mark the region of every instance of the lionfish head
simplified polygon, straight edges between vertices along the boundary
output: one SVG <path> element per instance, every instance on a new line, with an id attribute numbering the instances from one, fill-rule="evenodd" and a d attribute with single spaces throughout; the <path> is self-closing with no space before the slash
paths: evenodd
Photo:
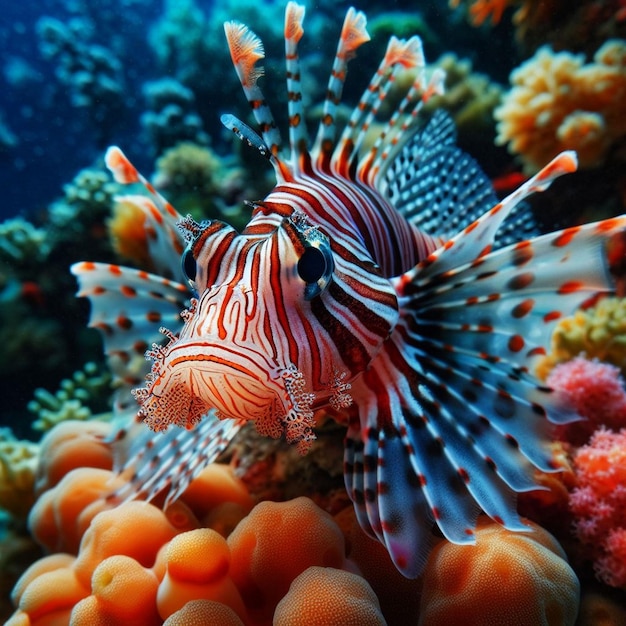
<path id="1" fill-rule="evenodd" d="M 144 421 L 154 430 L 165 430 L 171 423 L 191 429 L 213 408 L 221 419 L 252 420 L 262 434 L 277 437 L 283 435 L 304 453 L 313 439 L 314 409 L 327 405 L 345 409 L 350 403 L 349 382 L 353 372 L 365 368 L 380 345 L 372 344 L 365 355 L 358 351 L 351 355 L 348 345 L 344 354 L 339 354 L 334 344 L 316 339 L 315 315 L 324 315 L 324 300 L 333 283 L 342 281 L 341 260 L 337 269 L 330 240 L 303 212 L 295 211 L 283 216 L 279 212 L 267 213 L 267 207 L 259 204 L 247 229 L 240 233 L 221 221 L 209 221 L 198 224 L 189 216 L 179 223 L 188 243 L 182 258 L 183 272 L 196 296 L 181 314 L 185 323 L 178 336 L 162 328 L 169 341 L 164 345 L 154 344 L 146 355 L 153 361 L 146 387 L 134 391 Z"/>

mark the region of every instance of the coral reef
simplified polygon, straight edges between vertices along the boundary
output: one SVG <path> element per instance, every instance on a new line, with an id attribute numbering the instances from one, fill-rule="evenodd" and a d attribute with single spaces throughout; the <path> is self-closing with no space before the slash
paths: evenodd
<path id="1" fill-rule="evenodd" d="M 469 5 L 466 8 L 469 19 L 474 26 L 479 26 L 486 22 L 490 22 L 495 25 L 500 22 L 505 10 L 514 4 L 515 0 L 472 0 L 464 4 Z M 449 5 L 451 9 L 456 9 L 460 7 L 462 0 L 449 0 Z"/>
<path id="2" fill-rule="evenodd" d="M 86 168 L 78 172 L 70 183 L 63 185 L 64 196 L 49 207 L 48 216 L 50 224 L 56 235 L 56 239 L 69 239 L 92 229 L 101 227 L 105 217 L 109 215 L 110 210 L 115 194 L 119 192 L 119 186 L 113 181 L 105 170 L 101 167 Z"/>
<path id="3" fill-rule="evenodd" d="M 494 112 L 498 125 L 497 143 L 508 144 L 509 151 L 520 156 L 527 172 L 534 172 L 562 150 L 572 149 L 577 151 L 580 165 L 583 169 L 603 164 L 613 149 L 622 144 L 626 133 L 626 40 L 609 40 L 595 53 L 593 63 L 584 64 L 584 55 L 576 55 L 566 52 L 556 53 L 544 46 L 511 74 L 512 89 L 505 95 L 502 104 Z"/>
<path id="4" fill-rule="evenodd" d="M 227 466 L 210 466 L 193 482 L 179 501 L 163 510 L 144 502 L 129 502 L 118 506 L 110 494 L 125 481 L 108 470 L 87 466 L 113 463 L 104 443 L 108 425 L 95 422 L 65 423 L 50 431 L 42 445 L 46 461 L 40 471 L 39 486 L 46 489 L 29 515 L 29 524 L 35 538 L 49 550 L 66 552 L 41 559 L 26 571 L 14 589 L 13 599 L 18 610 L 8 624 L 16 624 L 44 616 L 101 623 L 144 617 L 142 623 L 159 623 L 182 609 L 188 600 L 209 599 L 226 604 L 248 624 L 251 611 L 270 620 L 275 606 L 287 592 L 293 579 L 310 565 L 346 567 L 344 537 L 330 516 L 304 497 L 284 503 L 265 502 L 251 510 L 252 503 L 245 487 Z M 137 598 L 130 604 L 128 590 L 135 589 Z M 55 593 L 56 585 L 63 585 L 63 593 Z M 198 560 L 197 554 L 212 555 Z"/>
<path id="5" fill-rule="evenodd" d="M 40 266 L 47 257 L 52 247 L 45 229 L 38 228 L 29 221 L 21 217 L 6 219 L 0 223 L 0 260 L 11 267 L 18 276 L 25 277 L 29 272 Z"/>
<path id="6" fill-rule="evenodd" d="M 195 109 L 195 97 L 193 92 L 181 83 L 171 78 L 164 78 L 157 81 L 146 83 L 143 88 L 144 96 L 148 104 L 148 110 L 141 115 L 141 123 L 148 133 L 156 153 L 161 154 L 166 148 L 171 147 L 182 141 L 191 141 L 197 144 L 209 144 L 209 137 L 203 129 L 203 123 Z"/>
<path id="7" fill-rule="evenodd" d="M 227 222 L 239 230 L 243 229 L 250 219 L 250 209 L 243 204 L 242 197 L 255 197 L 246 180 L 245 173 L 241 167 L 235 167 L 209 148 L 189 142 L 181 142 L 163 153 L 156 163 L 156 171 L 153 177 L 153 183 L 183 215 L 189 213 L 196 219 L 219 219 Z"/>
<path id="8" fill-rule="evenodd" d="M 11 514 L 14 519 L 21 520 L 25 519 L 34 501 L 34 484 L 38 461 L 39 444 L 26 440 L 18 440 L 8 428 L 0 428 L 0 508 Z"/>
<path id="9" fill-rule="evenodd" d="M 0 309 L 0 345 L 2 345 L 3 357 L 0 361 L 0 373 L 6 381 L 17 379 L 32 370 L 33 363 L 36 363 L 42 375 L 57 370 L 67 361 L 68 350 L 63 340 L 62 326 L 59 321 L 34 314 L 21 297 L 22 292 L 21 287 L 10 300 L 2 302 Z M 31 384 L 36 381 L 20 380 L 21 384 Z"/>
<path id="10" fill-rule="evenodd" d="M 380 610 L 378 599 L 365 579 L 353 573 L 329 567 L 312 566 L 294 579 L 287 593 L 277 605 L 272 622 L 273 626 L 325 626 L 332 623 L 337 623 L 347 626 L 386 626 L 387 624 Z"/>
<path id="11" fill-rule="evenodd" d="M 119 10 L 109 8 L 98 17 L 86 0 L 68 4 L 69 19 L 40 18 L 36 33 L 47 64 L 8 59 L 4 78 L 25 102 L 8 101 L 0 115 L 0 151 L 12 172 L 35 167 L 19 151 L 32 144 L 29 124 L 41 117 L 52 132 L 36 148 L 50 166 L 76 158 L 71 168 L 94 162 L 63 187 L 63 197 L 44 209 L 47 200 L 37 200 L 37 213 L 0 222 L 0 365 L 7 407 L 2 416 L 14 421 L 17 436 L 1 428 L 0 432 L 0 593 L 14 586 L 11 626 L 48 623 L 256 626 L 266 624 L 414 624 L 515 622 L 572 624 L 578 603 L 576 578 L 559 547 L 541 527 L 520 536 L 487 521 L 478 528 L 478 547 L 462 547 L 441 541 L 421 578 L 410 581 L 397 572 L 384 546 L 361 531 L 342 482 L 343 428 L 335 423 L 321 424 L 308 457 L 247 427 L 221 459 L 233 465 L 212 464 L 196 477 L 178 501 L 163 510 L 164 494 L 157 494 L 152 502 L 120 502 L 114 491 L 126 487 L 132 476 L 116 474 L 110 437 L 116 426 L 103 421 L 111 399 L 110 376 L 88 360 L 100 358 L 101 345 L 80 328 L 83 303 L 75 304 L 66 265 L 85 256 L 114 264 L 124 257 L 140 268 L 159 273 L 153 224 L 136 196 L 117 197 L 120 188 L 95 160 L 90 141 L 129 141 L 120 116 L 142 124 L 146 135 L 132 149 L 159 156 L 152 182 L 183 214 L 223 220 L 241 229 L 249 217 L 242 201 L 264 197 L 266 163 L 253 151 L 241 151 L 237 137 L 220 129 L 216 111 L 228 110 L 248 120 L 245 99 L 230 99 L 240 85 L 227 60 L 221 22 L 234 18 L 248 23 L 273 47 L 283 29 L 281 4 L 241 0 L 201 6 L 196 0 L 167 0 L 160 17 L 146 0 L 123 1 L 129 24 L 135 19 L 140 35 L 95 30 L 108 19 L 119 27 Z M 498 109 L 499 137 L 530 173 L 560 149 L 574 147 L 586 169 L 560 201 L 572 212 L 585 202 L 576 190 L 588 186 L 594 212 L 606 211 L 600 189 L 615 184 L 621 205 L 626 205 L 626 41 L 626 8 L 621 0 L 449 0 L 450 7 L 464 6 L 477 29 L 460 30 L 461 12 L 446 26 L 430 20 L 442 7 L 400 13 L 381 5 L 368 26 L 374 40 L 360 55 L 373 59 L 391 32 L 406 37 L 418 31 L 437 55 L 451 44 L 459 53 L 443 55 L 434 66 L 446 70 L 445 94 L 433 97 L 425 108 L 444 108 L 454 116 L 461 142 L 491 172 L 501 173 L 505 148 L 492 145 L 497 130 L 493 114 L 503 95 L 495 80 L 509 71 L 512 63 L 548 43 L 512 75 L 513 88 Z M 569 394 L 586 420 L 555 429 L 554 457 L 564 469 L 559 473 L 536 473 L 537 482 L 548 489 L 520 495 L 519 511 L 558 536 L 583 583 L 580 624 L 623 623 L 626 582 L 626 429 L 626 406 L 622 377 L 626 374 L 626 299 L 606 298 L 560 322 L 540 371 L 549 385 Z M 301 47 L 307 119 L 324 95 L 331 42 L 324 34 L 338 7 L 324 0 L 319 11 L 308 10 L 306 29 L 317 38 L 314 48 Z M 147 366 L 139 343 L 127 364 L 110 360 L 118 384 L 121 373 L 141 380 Z M 486 54 L 480 43 L 503 31 L 508 57 Z M 284 75 L 284 67 L 265 61 L 267 90 L 287 94 L 269 85 Z M 31 423 L 24 402 L 35 395 L 27 408 L 37 416 L 31 426 L 44 436 L 39 444 L 21 438 Z M 399 72 L 393 90 L 414 78 L 409 72 Z M 611 253 L 617 267 L 625 264 L 624 249 Z M 362 82 L 364 70 L 352 65 L 350 77 Z M 57 106 L 69 102 L 71 126 Z M 26 89 L 41 91 L 41 99 L 30 103 Z M 156 53 L 160 68 L 154 70 L 147 46 Z M 601 583 L 587 580 L 591 562 Z M 235 141 L 233 158 L 220 154 Z M 348 101 L 360 95 L 346 84 Z M 0 606 L 1 623 L 8 607 Z"/>
<path id="12" fill-rule="evenodd" d="M 164 73 L 185 84 L 196 83 L 208 65 L 203 63 L 206 56 L 206 49 L 210 40 L 206 18 L 202 11 L 193 0 L 166 0 L 163 15 L 151 28 L 149 34 L 149 42 L 157 58 Z"/>
<path id="13" fill-rule="evenodd" d="M 625 14 L 623 0 L 580 0 L 574 5 L 567 0 L 449 0 L 450 9 L 462 8 L 473 26 L 489 25 L 494 26 L 501 23 L 506 12 L 512 16 L 516 41 L 524 50 L 532 52 L 542 45 L 549 44 L 557 50 L 567 49 L 577 51 L 592 52 L 607 39 L 617 37 L 623 38 L 626 34 Z"/>
<path id="14" fill-rule="evenodd" d="M 475 154 L 482 154 L 488 152 L 489 148 L 487 144 L 492 142 L 495 135 L 495 124 L 492 115 L 502 96 L 502 87 L 490 79 L 487 75 L 475 72 L 470 59 L 459 59 L 454 53 L 448 53 L 439 58 L 432 67 L 441 69 L 445 72 L 444 93 L 440 95 L 435 95 L 427 102 L 426 110 L 433 112 L 440 108 L 447 110 L 453 117 L 458 133 L 459 145 L 470 146 Z"/>
<path id="15" fill-rule="evenodd" d="M 420 623 L 443 623 L 442 611 L 459 610 L 470 623 L 480 623 L 483 605 L 492 617 L 531 615 L 533 623 L 572 625 L 578 602 L 578 583 L 554 538 L 536 525 L 530 534 L 511 533 L 490 520 L 479 525 L 477 546 L 459 546 L 442 541 L 428 562 L 423 580 L 407 580 L 397 571 L 383 546 L 365 535 L 357 523 L 352 505 L 342 509 L 334 518 L 304 496 L 282 502 L 264 501 L 255 505 L 249 493 L 250 485 L 237 477 L 229 465 L 211 464 L 193 481 L 178 501 L 164 509 L 138 500 L 119 504 L 114 494 L 128 478 L 111 473 L 113 461 L 108 435 L 111 425 L 93 420 L 85 422 L 63 422 L 47 433 L 42 442 L 35 491 L 40 495 L 28 518 L 34 538 L 52 554 L 32 564 L 16 584 L 12 596 L 16 610 L 6 623 L 15 626 L 56 619 L 55 623 L 198 624 L 213 623 L 256 626 L 287 624 L 327 624 L 341 616 L 341 624 L 405 626 Z M 476 597 L 486 597 L 496 583 L 503 601 L 476 602 Z M 515 581 L 508 585 L 501 583 L 506 576 Z M 254 477 L 249 468 L 243 476 Z"/>
<path id="16" fill-rule="evenodd" d="M 91 407 L 96 406 L 102 409 L 106 406 L 110 389 L 111 376 L 106 370 L 103 374 L 95 363 L 89 362 L 81 369 L 76 371 L 70 378 L 61 381 L 59 389 L 53 394 L 42 388 L 35 389 L 34 398 L 27 405 L 28 410 L 35 414 L 37 418 L 32 425 L 32 429 L 40 431 L 47 431 L 60 422 L 67 420 L 87 420 L 93 415 Z"/>
<path id="17" fill-rule="evenodd" d="M 595 572 L 599 579 L 609 585 L 626 589 L 626 428 L 616 433 L 600 427 L 593 436 L 588 444 L 578 449 L 574 456 L 574 464 L 578 485 L 571 493 L 570 508 L 574 516 L 574 531 L 576 536 L 583 545 L 586 557 L 592 560 Z"/>

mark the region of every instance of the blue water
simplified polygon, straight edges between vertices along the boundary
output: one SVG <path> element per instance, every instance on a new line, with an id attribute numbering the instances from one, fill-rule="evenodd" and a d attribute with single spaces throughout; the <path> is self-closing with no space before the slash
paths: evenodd
<path id="1" fill-rule="evenodd" d="M 2 191 L 0 219 L 18 214 L 35 215 L 62 194 L 62 185 L 70 181 L 78 171 L 94 162 L 109 144 L 118 143 L 140 168 L 150 173 L 155 155 L 138 121 L 147 104 L 141 92 L 144 83 L 167 75 L 166 68 L 161 67 L 148 41 L 149 28 L 162 16 L 164 4 L 147 0 L 111 0 L 103 3 L 90 0 L 47 0 L 43 2 L 0 0 L 0 115 L 16 141 L 16 145 L 0 148 L 0 187 Z M 59 64 L 58 58 L 47 59 L 42 52 L 36 24 L 44 15 L 67 23 L 79 17 L 86 24 L 79 37 L 84 45 L 101 45 L 120 59 L 123 98 L 112 107 L 105 103 L 97 109 L 73 105 L 71 91 L 55 73 Z M 511 64 L 494 65 L 494 59 L 507 59 L 506 52 L 511 45 L 506 36 L 490 43 L 491 49 L 500 48 L 505 54 L 479 54 L 485 35 L 466 26 L 461 18 L 449 10 L 445 1 L 411 2 L 404 0 L 392 4 L 381 2 L 356 3 L 358 8 L 366 10 L 370 19 L 384 10 L 421 11 L 436 35 L 433 41 L 425 40 L 428 57 L 433 61 L 442 51 L 454 49 L 473 58 L 478 70 L 482 64 L 491 63 L 490 71 L 504 82 Z M 210 135 L 219 135 L 218 118 L 222 106 L 219 85 L 192 85 L 197 97 L 199 112 Z M 331 27 L 333 36 L 317 41 L 334 48 L 335 34 L 347 2 L 332 4 L 323 1 L 318 5 L 308 2 L 308 16 L 338 14 Z M 229 3 L 233 8 L 231 17 L 238 17 L 237 3 L 205 2 L 195 3 L 209 19 L 216 5 L 230 15 Z M 230 65 L 224 46 L 224 58 L 210 58 L 209 65 Z M 206 75 L 216 75 L 215 67 L 208 67 Z M 104 114 L 104 120 L 93 119 Z M 362 66 L 372 70 L 369 63 Z"/>
<path id="2" fill-rule="evenodd" d="M 154 12 L 149 3 L 133 3 L 132 10 L 122 9 L 118 0 L 108 3 L 84 3 L 84 7 L 93 7 L 91 20 L 95 27 L 90 43 L 108 46 L 114 38 L 124 53 L 129 54 L 132 42 L 133 66 L 124 66 L 124 107 L 104 126 L 91 118 L 89 109 L 72 106 L 68 90 L 55 75 L 55 62 L 44 58 L 40 50 L 36 27 L 37 21 L 45 15 L 64 21 L 87 13 L 81 10 L 71 10 L 71 3 L 52 0 L 44 2 L 18 2 L 3 0 L 0 4 L 0 44 L 3 50 L 0 80 L 0 111 L 6 124 L 17 140 L 17 145 L 0 150 L 0 185 L 3 190 L 0 217 L 38 212 L 61 193 L 61 184 L 70 181 L 77 172 L 94 161 L 110 142 L 129 142 L 129 153 L 139 153 L 125 137 L 139 137 L 138 110 L 142 77 L 150 72 L 150 54 L 144 37 L 138 36 Z M 16 67 L 27 70 L 18 82 L 6 75 Z"/>

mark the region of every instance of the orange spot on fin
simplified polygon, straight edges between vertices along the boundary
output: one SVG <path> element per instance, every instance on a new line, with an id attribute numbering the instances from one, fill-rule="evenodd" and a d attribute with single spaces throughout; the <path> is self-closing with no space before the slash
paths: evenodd
<path id="1" fill-rule="evenodd" d="M 105 157 L 105 162 L 107 167 L 111 172 L 118 183 L 125 184 L 129 184 L 139 182 L 139 176 L 137 171 L 118 146 L 112 146 L 108 148 Z"/>

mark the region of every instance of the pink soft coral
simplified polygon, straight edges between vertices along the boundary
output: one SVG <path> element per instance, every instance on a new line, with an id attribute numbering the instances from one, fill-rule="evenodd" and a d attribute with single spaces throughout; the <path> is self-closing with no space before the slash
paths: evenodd
<path id="1" fill-rule="evenodd" d="M 574 517 L 574 531 L 578 538 L 585 546 L 594 562 L 594 568 L 598 577 L 604 582 L 612 586 L 626 588 L 626 428 L 616 433 L 601 428 L 594 434 L 589 443 L 578 450 L 574 459 L 575 469 L 578 480 L 578 487 L 573 490 L 570 499 L 570 507 Z"/>
<path id="2" fill-rule="evenodd" d="M 558 390 L 567 392 L 578 413 L 587 420 L 559 427 L 557 437 L 576 445 L 582 445 L 600 425 L 615 430 L 626 426 L 626 392 L 619 368 L 596 360 L 588 360 L 581 356 L 555 366 L 547 380 L 548 385 Z"/>

